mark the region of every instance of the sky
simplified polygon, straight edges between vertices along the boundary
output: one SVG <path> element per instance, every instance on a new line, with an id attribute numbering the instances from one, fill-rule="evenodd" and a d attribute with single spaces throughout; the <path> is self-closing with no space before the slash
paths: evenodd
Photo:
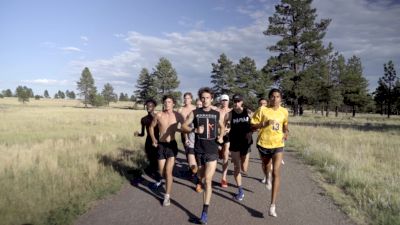
<path id="1" fill-rule="evenodd" d="M 174 0 L 165 1 L 157 0 L 136 1 L 126 0 L 35 0 L 0 0 L 0 90 L 10 89 L 14 92 L 19 84 L 33 89 L 34 93 L 41 95 L 47 89 L 52 97 L 59 90 L 63 91 L 68 90 L 77 92 L 76 85 L 84 68 L 88 67 L 94 77 L 97 88 L 100 92 L 106 83 L 110 83 L 117 94 L 123 92 L 132 95 L 142 67 L 152 72 L 161 57 L 166 57 L 176 70 L 180 81 L 179 91 L 191 91 L 194 95 L 201 86 L 210 86 L 211 63 L 215 63 L 223 52 L 235 63 L 247 56 L 255 60 L 258 69 L 262 68 L 271 54 L 266 48 L 276 43 L 277 37 L 265 36 L 262 32 L 268 28 L 268 17 L 272 15 L 278 0 Z M 378 79 L 383 75 L 383 64 L 390 60 L 394 62 L 396 71 L 400 75 L 400 0 L 314 0 L 311 6 L 317 9 L 318 19 L 327 18 L 333 19 L 327 31 L 324 43 L 332 42 L 334 49 L 349 59 L 353 55 L 360 57 L 363 65 L 363 74 L 368 79 L 370 92 L 376 88 Z"/>

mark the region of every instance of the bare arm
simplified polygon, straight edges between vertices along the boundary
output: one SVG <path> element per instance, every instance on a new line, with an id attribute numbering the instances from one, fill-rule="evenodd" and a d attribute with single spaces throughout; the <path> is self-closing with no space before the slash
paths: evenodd
<path id="1" fill-rule="evenodd" d="M 154 129 L 158 124 L 158 122 L 160 115 L 158 112 L 155 117 L 153 119 L 152 123 L 150 125 L 149 130 L 149 134 L 152 140 L 152 142 L 153 146 L 157 147 L 158 143 L 157 139 L 155 138 Z"/>
<path id="2" fill-rule="evenodd" d="M 224 118 L 220 118 L 219 123 L 219 132 L 218 141 L 221 145 L 223 142 L 223 137 L 225 133 L 225 131 Z"/>
<path id="3" fill-rule="evenodd" d="M 193 122 L 194 116 L 193 112 L 190 112 L 190 113 L 187 117 L 183 123 L 181 127 L 181 132 L 188 133 L 189 133 L 193 130 L 192 129 L 190 126 L 191 123 Z"/>
<path id="4" fill-rule="evenodd" d="M 283 137 L 285 141 L 288 139 L 289 131 L 288 124 L 283 124 L 283 129 L 284 137 Z"/>

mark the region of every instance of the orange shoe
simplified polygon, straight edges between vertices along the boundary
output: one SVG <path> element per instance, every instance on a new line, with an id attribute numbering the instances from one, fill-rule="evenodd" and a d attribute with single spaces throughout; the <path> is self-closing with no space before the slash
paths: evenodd
<path id="1" fill-rule="evenodd" d="M 197 193 L 202 193 L 203 191 L 202 185 L 203 184 L 199 183 L 197 184 L 196 185 L 196 189 L 195 189 Z"/>
<path id="2" fill-rule="evenodd" d="M 228 182 L 226 180 L 222 179 L 221 180 L 221 187 L 226 188 L 228 187 Z"/>

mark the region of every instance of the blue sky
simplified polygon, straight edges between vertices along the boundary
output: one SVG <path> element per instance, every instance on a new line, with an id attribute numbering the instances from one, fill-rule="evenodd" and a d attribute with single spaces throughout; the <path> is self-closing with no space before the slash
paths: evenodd
<path id="1" fill-rule="evenodd" d="M 39 1 L 19 0 L 10 1 L 0 0 L 0 90 L 11 88 L 13 92 L 18 85 L 25 85 L 33 89 L 36 94 L 42 94 L 46 88 L 52 97 L 58 90 L 76 90 L 76 84 L 84 67 L 89 67 L 100 92 L 105 83 L 111 83 L 117 93 L 124 92 L 132 95 L 138 75 L 143 67 L 152 71 L 161 56 L 168 58 L 176 70 L 181 81 L 179 90 L 195 92 L 199 87 L 210 85 L 211 63 L 216 62 L 220 54 L 224 53 L 236 63 L 241 58 L 247 56 L 255 59 L 258 68 L 263 67 L 270 54 L 265 47 L 276 43 L 276 38 L 264 36 L 261 32 L 267 29 L 269 16 L 273 14 L 277 0 L 213 0 L 162 1 L 150 0 L 143 1 L 113 0 L 79 1 L 75 0 L 65 1 L 37 0 Z M 362 60 L 365 77 L 369 80 L 371 90 L 375 89 L 377 80 L 383 73 L 383 64 L 390 60 L 394 61 L 396 70 L 400 73 L 400 2 L 385 0 L 376 1 L 358 0 L 314 0 L 313 4 L 320 18 L 332 18 L 325 41 L 333 43 L 335 49 L 344 55 L 347 59 L 354 55 L 359 56 Z"/>

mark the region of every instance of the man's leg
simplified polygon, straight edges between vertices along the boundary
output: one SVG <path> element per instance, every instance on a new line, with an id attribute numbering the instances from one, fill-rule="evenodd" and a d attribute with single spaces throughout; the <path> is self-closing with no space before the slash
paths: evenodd
<path id="1" fill-rule="evenodd" d="M 226 144 L 225 142 L 222 148 L 223 159 L 222 166 L 222 174 L 221 187 L 228 187 L 227 178 L 227 174 L 229 162 L 229 150 L 230 144 L 228 141 Z"/>
<path id="2" fill-rule="evenodd" d="M 248 153 L 244 154 L 246 155 L 240 155 L 241 163 L 241 169 L 243 173 L 247 174 L 248 170 L 249 162 L 249 158 L 250 154 Z"/>
<path id="3" fill-rule="evenodd" d="M 244 194 L 242 186 L 241 166 L 241 159 L 240 152 L 231 152 L 232 160 L 232 161 L 234 165 L 234 176 L 236 183 L 238 187 L 238 191 L 236 195 L 234 196 L 235 200 L 240 201 L 242 201 L 244 197 Z"/>
<path id="4" fill-rule="evenodd" d="M 170 204 L 170 195 L 172 188 L 173 179 L 173 175 L 172 175 L 175 159 L 175 157 L 170 157 L 166 160 L 165 167 L 165 171 L 166 187 L 166 191 L 164 200 L 163 205 L 165 206 L 169 206 Z"/>
<path id="5" fill-rule="evenodd" d="M 276 201 L 280 186 L 280 171 L 283 154 L 282 152 L 277 152 L 272 158 L 273 167 L 272 174 L 273 178 L 272 183 L 271 203 L 269 214 L 274 217 L 277 217 L 277 215 L 275 211 L 275 205 Z"/>
<path id="6" fill-rule="evenodd" d="M 188 160 L 189 166 L 193 174 L 196 174 L 198 169 L 195 157 L 195 155 L 191 153 L 188 153 Z"/>
<path id="7" fill-rule="evenodd" d="M 217 160 L 213 160 L 215 161 L 207 162 L 206 163 L 205 167 L 204 165 L 205 173 L 205 190 L 203 194 L 203 209 L 200 221 L 203 224 L 207 224 L 208 217 L 207 215 L 212 193 L 212 179 L 214 175 L 216 168 L 217 164 Z"/>

